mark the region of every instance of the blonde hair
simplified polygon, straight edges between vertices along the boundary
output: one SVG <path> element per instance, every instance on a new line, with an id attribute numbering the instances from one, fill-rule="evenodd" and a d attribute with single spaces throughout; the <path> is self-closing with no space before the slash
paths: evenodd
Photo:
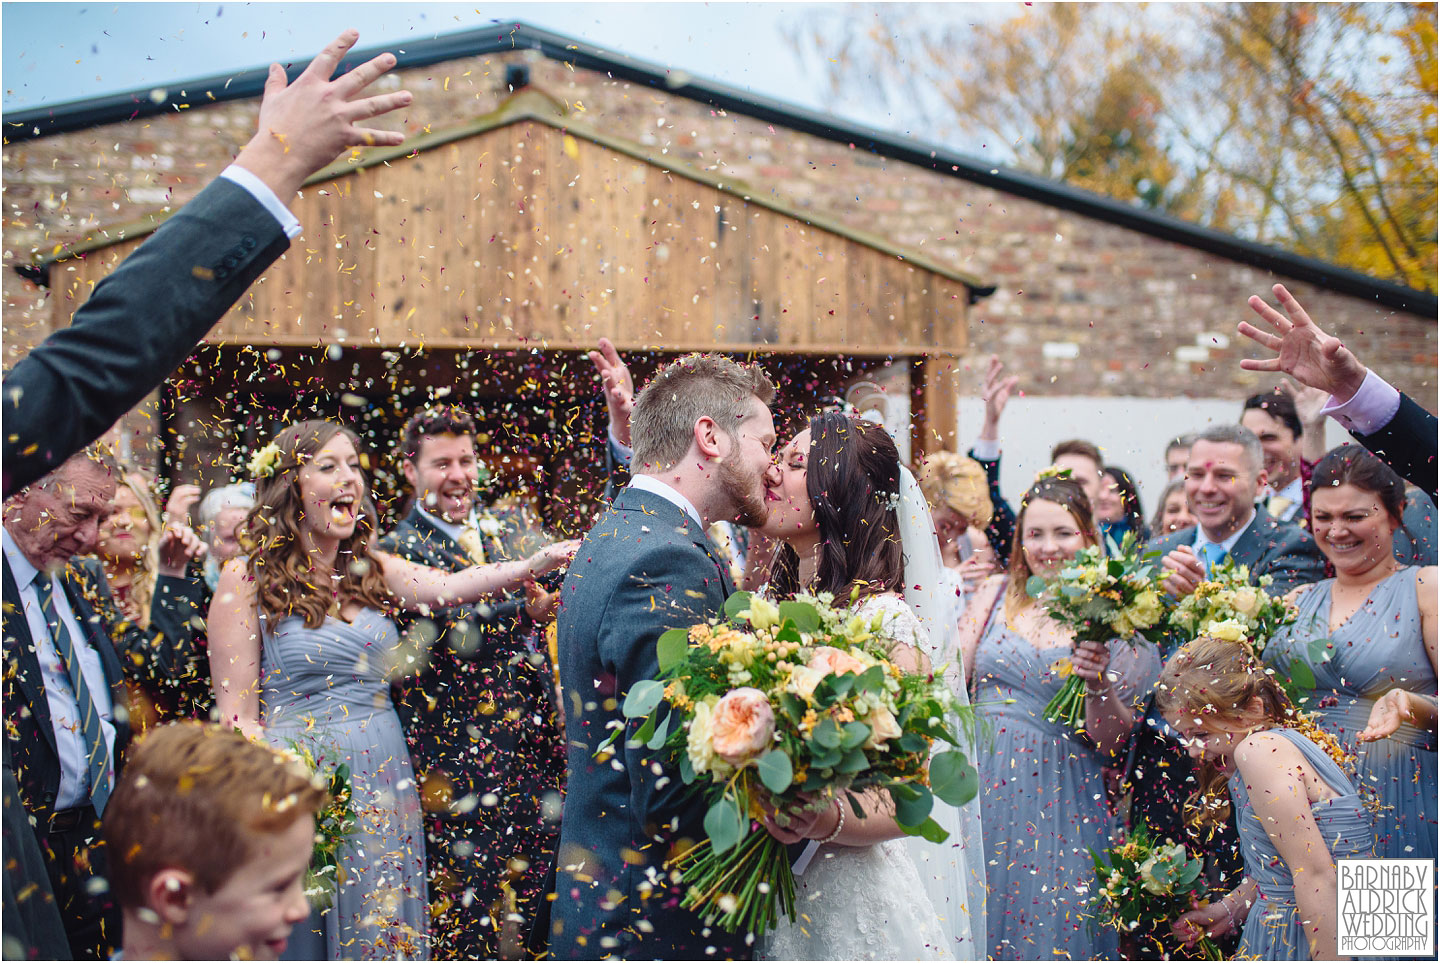
<path id="1" fill-rule="evenodd" d="M 1079 484 L 1067 476 L 1043 474 L 1022 497 L 1016 519 L 1005 600 L 1005 616 L 1012 620 L 1034 602 L 1027 593 L 1027 582 L 1034 573 L 1023 547 L 1025 519 L 1030 505 L 1036 501 L 1049 501 L 1065 509 L 1071 516 L 1082 533 L 1087 547 L 1099 544 L 1099 537 L 1088 498 Z"/>
<path id="2" fill-rule="evenodd" d="M 1181 714 L 1209 727 L 1212 719 L 1239 719 L 1257 698 L 1260 702 L 1264 718 L 1277 726 L 1298 731 L 1320 747 L 1343 768 L 1352 772 L 1354 759 L 1333 735 L 1321 729 L 1310 715 L 1297 709 L 1271 671 L 1267 670 L 1246 643 L 1202 636 L 1182 646 L 1168 661 L 1156 685 L 1156 704 L 1164 715 Z M 1231 807 L 1226 786 L 1227 775 L 1208 759 L 1201 767 L 1199 787 L 1186 804 L 1187 818 L 1196 826 L 1214 832 L 1229 816 Z"/>
<path id="3" fill-rule="evenodd" d="M 136 614 L 134 620 L 141 628 L 150 628 L 150 607 L 158 578 L 159 558 L 158 548 L 164 533 L 162 517 L 158 506 L 150 490 L 152 480 L 144 471 L 132 466 L 122 466 L 118 479 L 135 497 L 145 515 L 149 528 L 149 536 L 142 550 L 130 587 L 130 603 Z"/>
<path id="4" fill-rule="evenodd" d="M 989 493 L 989 484 L 984 468 L 973 459 L 948 451 L 942 451 L 926 458 L 919 474 L 918 481 L 925 497 L 933 509 L 942 506 L 949 508 L 966 521 L 967 527 L 984 528 L 992 521 L 994 509 Z"/>
<path id="5" fill-rule="evenodd" d="M 253 856 L 255 834 L 282 832 L 300 818 L 312 819 L 329 797 L 300 763 L 225 727 L 186 721 L 158 727 L 132 744 L 126 765 L 104 814 L 104 834 L 110 854 L 111 890 L 124 908 L 144 906 L 144 889 L 156 872 L 173 867 L 192 873 L 203 890 L 212 893 Z"/>

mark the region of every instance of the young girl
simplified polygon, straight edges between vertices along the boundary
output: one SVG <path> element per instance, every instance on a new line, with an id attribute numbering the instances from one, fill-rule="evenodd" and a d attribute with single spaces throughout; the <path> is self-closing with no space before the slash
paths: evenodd
<path id="1" fill-rule="evenodd" d="M 1340 762 L 1349 760 L 1336 740 L 1295 709 L 1284 692 L 1244 644 L 1203 637 L 1184 645 L 1168 663 L 1157 685 L 1157 701 L 1168 722 L 1185 738 L 1190 755 L 1201 763 L 1200 787 L 1191 802 L 1191 817 L 1198 826 L 1214 828 L 1227 819 L 1233 802 L 1245 869 L 1244 881 L 1220 901 L 1182 915 L 1171 927 L 1177 937 L 1191 944 L 1202 935 L 1219 936 L 1244 922 L 1238 958 L 1270 960 L 1337 959 L 1335 859 L 1373 856 L 1374 823 Z M 1220 784 L 1228 783 L 1228 803 Z"/>

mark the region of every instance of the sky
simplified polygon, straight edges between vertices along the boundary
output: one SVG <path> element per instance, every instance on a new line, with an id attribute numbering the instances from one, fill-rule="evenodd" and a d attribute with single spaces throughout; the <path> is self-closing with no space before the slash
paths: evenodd
<path id="1" fill-rule="evenodd" d="M 841 5 L 793 3 L 298 3 L 111 3 L 0 3 L 4 110 L 29 108 L 260 66 L 272 61 L 307 60 L 346 25 L 360 30 L 360 46 L 406 41 L 519 20 L 623 53 L 812 108 L 824 109 L 823 83 L 784 40 L 783 31 L 806 17 Z M 850 119 L 883 123 L 884 116 L 857 116 L 851 111 Z"/>

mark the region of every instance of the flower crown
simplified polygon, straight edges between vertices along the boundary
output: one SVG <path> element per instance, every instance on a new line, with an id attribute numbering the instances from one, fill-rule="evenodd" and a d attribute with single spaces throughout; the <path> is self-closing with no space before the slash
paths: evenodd
<path id="1" fill-rule="evenodd" d="M 272 477 L 275 473 L 281 458 L 281 451 L 278 445 L 273 441 L 255 452 L 249 460 L 247 465 L 249 474 L 256 479 Z"/>
<path id="2" fill-rule="evenodd" d="M 1033 484 L 1038 484 L 1043 481 L 1052 480 L 1072 480 L 1072 469 L 1068 468 L 1064 468 L 1053 464 L 1039 471 L 1035 477 Z"/>

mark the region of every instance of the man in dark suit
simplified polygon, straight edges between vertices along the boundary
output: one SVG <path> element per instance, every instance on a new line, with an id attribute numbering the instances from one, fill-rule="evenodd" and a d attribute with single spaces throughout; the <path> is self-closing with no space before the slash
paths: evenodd
<path id="1" fill-rule="evenodd" d="M 516 958 L 529 923 L 544 898 L 544 880 L 554 860 L 565 765 L 564 745 L 551 698 L 552 674 L 541 633 L 552 616 L 554 595 L 540 591 L 530 604 L 520 596 L 430 613 L 431 632 L 412 618 L 406 628 L 434 641 L 428 648 L 429 665 L 401 685 L 397 703 L 427 808 L 426 854 L 432 904 L 432 952 L 443 958 Z M 481 467 L 474 448 L 474 420 L 459 407 L 423 409 L 407 421 L 401 437 L 402 470 L 415 498 L 404 520 L 380 541 L 381 548 L 416 562 L 452 572 L 474 565 L 529 557 L 539 536 L 516 511 L 477 511 L 476 494 Z"/>
<path id="2" fill-rule="evenodd" d="M 1304 384 L 1330 393 L 1329 403 L 1320 413 L 1337 419 L 1356 439 L 1429 496 L 1431 502 L 1437 502 L 1437 418 L 1364 366 L 1341 341 L 1322 332 L 1284 285 L 1276 284 L 1273 290 L 1289 318 L 1274 310 L 1258 296 L 1250 297 L 1248 304 L 1275 332 L 1266 332 L 1246 322 L 1239 322 L 1239 332 L 1275 354 L 1272 358 L 1241 360 L 1241 368 L 1254 371 L 1285 372 Z"/>
<path id="3" fill-rule="evenodd" d="M 703 839 L 703 810 L 666 759 L 623 737 L 608 752 L 596 754 L 614 726 L 625 724 L 619 704 L 634 684 L 657 674 L 656 640 L 663 631 L 700 622 L 718 613 L 732 586 L 726 564 L 705 533 L 709 523 L 724 519 L 754 526 L 766 517 L 764 482 L 776 436 L 768 406 L 774 389 L 762 372 L 719 357 L 693 355 L 662 368 L 635 401 L 631 420 L 632 478 L 586 536 L 561 589 L 558 640 L 568 748 L 568 778 L 550 936 L 551 957 L 557 959 L 604 957 L 690 959 L 749 957 L 744 938 L 704 927 L 696 915 L 679 907 L 680 892 L 662 866 L 679 841 Z"/>
<path id="4" fill-rule="evenodd" d="M 349 29 L 327 47 L 291 85 L 279 64 L 272 64 L 262 100 L 257 133 L 223 174 L 164 224 L 113 273 L 100 282 L 68 327 L 54 332 L 7 373 L 0 389 L 0 416 L 4 419 L 3 490 L 5 498 L 42 476 L 98 437 L 166 377 L 257 277 L 284 252 L 300 227 L 284 206 L 306 179 L 351 146 L 400 144 L 400 133 L 360 128 L 354 124 L 410 103 L 408 91 L 359 98 L 367 86 L 396 63 L 393 55 L 385 53 L 333 80 L 328 79 L 359 36 Z"/>
<path id="5" fill-rule="evenodd" d="M 73 955 L 78 958 L 105 959 L 120 944 L 119 917 L 103 885 L 106 857 L 99 843 L 99 817 L 114 785 L 115 772 L 130 734 L 119 659 L 95 600 L 106 592 L 93 571 L 70 563 L 73 556 L 94 550 L 100 521 L 109 513 L 116 485 L 114 465 L 84 454 L 75 456 L 45 478 L 10 498 L 4 505 L 3 641 L 5 738 L 24 810 L 31 819 Z"/>

